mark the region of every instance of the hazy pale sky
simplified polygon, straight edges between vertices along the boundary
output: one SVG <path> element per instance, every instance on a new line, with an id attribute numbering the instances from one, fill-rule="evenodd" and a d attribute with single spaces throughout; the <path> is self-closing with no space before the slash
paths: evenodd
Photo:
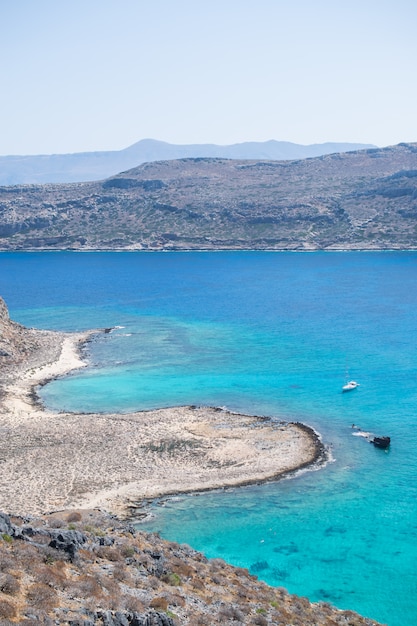
<path id="1" fill-rule="evenodd" d="M 122 149 L 146 137 L 174 143 L 212 143 L 225 144 L 273 139 L 304 144 L 338 141 L 372 143 L 381 146 L 417 140 L 417 3 L 413 0 L 0 0 L 1 39 L 0 154 L 43 154 Z"/>

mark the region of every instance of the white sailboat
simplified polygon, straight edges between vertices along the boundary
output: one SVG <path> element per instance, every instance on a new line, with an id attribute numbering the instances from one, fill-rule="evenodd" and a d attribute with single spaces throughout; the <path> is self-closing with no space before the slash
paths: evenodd
<path id="1" fill-rule="evenodd" d="M 346 392 L 351 391 L 355 389 L 359 386 L 359 383 L 353 380 L 349 380 L 349 373 L 347 368 L 346 371 L 346 376 L 345 374 L 346 382 L 342 388 L 342 392 Z"/>
<path id="2" fill-rule="evenodd" d="M 342 391 L 344 392 L 351 391 L 355 389 L 359 386 L 359 383 L 355 381 L 351 380 L 350 379 L 344 386 L 343 384 Z"/>

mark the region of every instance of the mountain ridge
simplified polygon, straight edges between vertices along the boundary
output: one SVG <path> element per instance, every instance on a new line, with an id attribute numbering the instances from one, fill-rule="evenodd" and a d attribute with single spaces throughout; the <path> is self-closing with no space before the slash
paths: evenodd
<path id="1" fill-rule="evenodd" d="M 325 154 L 375 147 L 370 144 L 344 143 L 330 143 L 304 145 L 281 141 L 271 140 L 264 142 L 246 142 L 224 146 L 213 144 L 190 144 L 178 145 L 152 139 L 143 139 L 121 150 L 113 151 L 98 151 L 63 154 L 39 155 L 18 155 L 0 156 L 0 185 L 61 183 L 72 182 L 85 182 L 103 179 L 139 165 L 144 162 L 183 158 L 208 157 L 218 158 L 288 160 L 318 156 Z"/>
<path id="2" fill-rule="evenodd" d="M 182 159 L 147 163 L 99 182 L 0 187 L 0 250 L 41 249 L 110 250 L 174 250 L 257 249 L 264 250 L 415 249 L 417 228 L 417 143 L 403 144 L 396 146 L 334 154 L 294 161 L 236 160 L 213 158 Z"/>

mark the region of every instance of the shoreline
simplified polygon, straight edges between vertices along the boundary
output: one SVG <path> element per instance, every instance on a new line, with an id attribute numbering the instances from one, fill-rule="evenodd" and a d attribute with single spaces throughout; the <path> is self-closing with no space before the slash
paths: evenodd
<path id="1" fill-rule="evenodd" d="M 272 248 L 253 248 L 239 247 L 231 248 L 227 247 L 223 248 L 139 248 L 132 247 L 122 248 L 32 248 L 10 249 L 0 248 L 0 253 L 37 253 L 41 252 L 62 253 L 113 253 L 148 253 L 152 254 L 157 253 L 198 253 L 249 252 L 257 253 L 261 252 L 276 253 L 314 253 L 318 252 L 335 253 L 349 253 L 353 252 L 360 253 L 374 252 L 378 253 L 401 252 L 407 253 L 412 252 L 417 252 L 417 246 L 409 247 L 332 247 L 294 247 Z"/>
<path id="2" fill-rule="evenodd" d="M 3 385 L 0 421 L 0 470 L 2 477 L 0 493 L 0 508 L 16 514 L 38 514 L 53 510 L 100 508 L 124 518 L 131 518 L 153 500 L 172 496 L 276 481 L 309 468 L 313 469 L 328 461 L 327 452 L 317 433 L 305 424 L 277 421 L 267 417 L 245 415 L 214 407 L 183 406 L 128 413 L 79 413 L 50 411 L 43 406 L 36 390 L 52 380 L 87 365 L 81 354 L 83 348 L 93 336 L 110 329 L 70 333 L 24 330 L 41 341 L 41 347 L 22 364 L 9 367 L 0 381 Z"/>

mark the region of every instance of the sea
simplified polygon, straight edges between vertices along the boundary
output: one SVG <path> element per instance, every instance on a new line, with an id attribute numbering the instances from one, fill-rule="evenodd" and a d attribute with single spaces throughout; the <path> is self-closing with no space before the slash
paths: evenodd
<path id="1" fill-rule="evenodd" d="M 285 587 L 289 592 L 351 610 L 391 626 L 417 626 L 417 252 L 388 251 L 384 252 L 67 252 L 0 252 L 0 294 L 8 305 L 12 319 L 32 327 L 70 331 L 113 327 L 112 333 L 100 334 L 84 349 L 88 367 L 51 382 L 39 391 L 45 405 L 55 410 L 119 412 L 189 404 L 227 407 L 232 411 L 306 423 L 319 432 L 332 460 L 326 465 L 274 483 L 181 496 L 155 501 L 139 527 L 248 569 L 270 585 Z M 374 435 L 392 437 L 388 451 L 377 448 L 368 441 Z M 341 393 L 347 376 L 361 384 L 353 392 Z"/>

